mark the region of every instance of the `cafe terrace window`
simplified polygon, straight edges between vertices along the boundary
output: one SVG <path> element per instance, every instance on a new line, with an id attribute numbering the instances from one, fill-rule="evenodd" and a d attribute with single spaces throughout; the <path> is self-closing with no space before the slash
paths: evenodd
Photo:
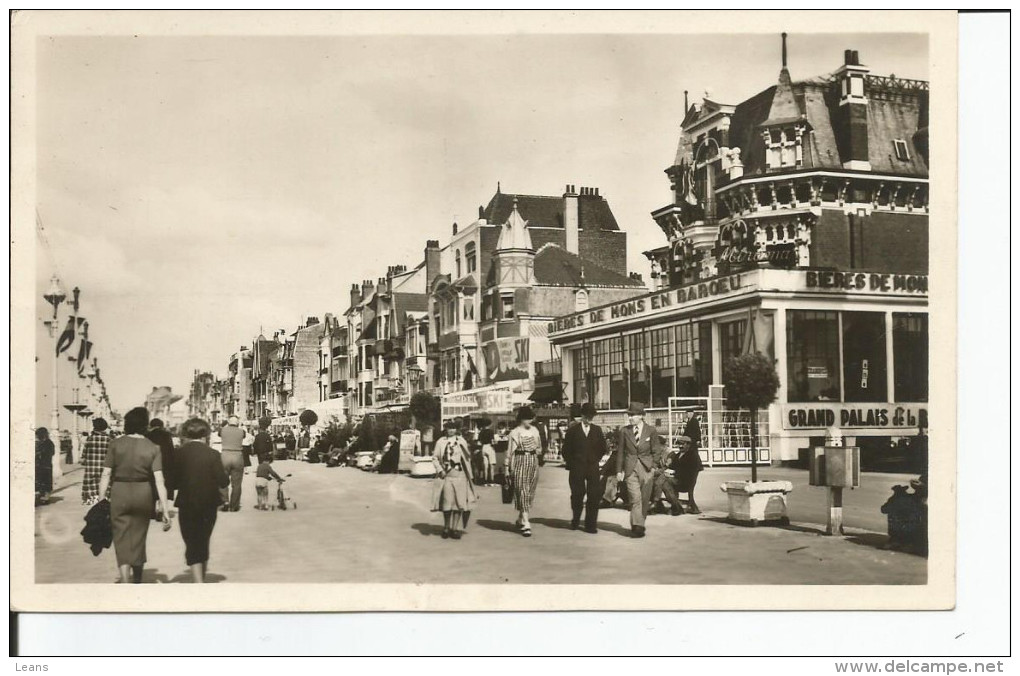
<path id="1" fill-rule="evenodd" d="M 587 345 L 572 351 L 573 361 L 573 401 L 579 403 L 587 401 L 594 403 L 593 397 L 591 393 L 590 352 L 590 347 Z"/>
<path id="2" fill-rule="evenodd" d="M 627 371 L 629 383 L 629 394 L 626 398 L 628 402 L 633 401 L 641 402 L 647 405 L 651 402 L 650 382 L 646 370 L 648 363 L 648 356 L 645 350 L 644 332 L 627 335 L 623 338 L 626 351 Z"/>
<path id="3" fill-rule="evenodd" d="M 676 327 L 677 337 L 677 383 L 676 396 L 707 396 L 709 385 L 712 381 L 712 357 L 711 322 L 706 322 L 682 324 Z"/>
<path id="4" fill-rule="evenodd" d="M 788 402 L 831 401 L 840 401 L 839 334 L 839 320 L 837 312 L 787 310 L 787 362 Z"/>
<path id="5" fill-rule="evenodd" d="M 887 402 L 886 330 L 884 313 L 874 312 L 842 312 L 843 350 L 844 402 Z"/>
<path id="6" fill-rule="evenodd" d="M 927 402 L 929 373 L 928 364 L 929 353 L 928 314 L 908 313 L 894 313 L 892 334 L 894 359 L 894 396 L 896 402 Z"/>
<path id="7" fill-rule="evenodd" d="M 728 373 L 728 363 L 731 358 L 742 355 L 747 326 L 747 320 L 743 319 L 735 321 L 719 323 L 720 355 L 722 362 L 722 378 L 725 383 Z"/>
<path id="8" fill-rule="evenodd" d="M 651 354 L 652 406 L 657 407 L 668 407 L 668 399 L 675 392 L 676 362 L 676 344 L 674 338 L 674 327 L 651 330 L 648 335 Z"/>
<path id="9" fill-rule="evenodd" d="M 609 397 L 609 408 L 626 408 L 629 404 L 628 382 L 624 370 L 625 365 L 623 341 L 622 337 L 608 338 L 608 359 L 609 381 L 608 393 Z"/>

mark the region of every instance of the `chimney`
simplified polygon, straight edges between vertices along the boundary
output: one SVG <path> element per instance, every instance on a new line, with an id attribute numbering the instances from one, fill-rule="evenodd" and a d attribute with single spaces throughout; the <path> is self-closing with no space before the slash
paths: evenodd
<path id="1" fill-rule="evenodd" d="M 567 185 L 563 196 L 564 208 L 565 249 L 569 252 L 579 256 L 579 220 L 578 197 L 573 185 Z"/>
<path id="2" fill-rule="evenodd" d="M 458 231 L 458 226 L 456 222 L 454 222 L 452 226 L 452 233 L 453 235 L 457 235 Z"/>
<path id="3" fill-rule="evenodd" d="M 363 280 L 361 289 L 362 293 L 362 300 L 368 299 L 375 290 L 374 284 L 372 280 Z"/>
<path id="4" fill-rule="evenodd" d="M 362 298 L 361 294 L 361 290 L 358 284 L 352 284 L 350 292 L 351 307 L 353 307 L 360 303 Z"/>
<path id="5" fill-rule="evenodd" d="M 426 282 L 427 288 L 430 288 L 433 282 L 441 273 L 440 249 L 438 240 L 428 240 L 426 246 L 424 254 L 426 271 Z"/>
<path id="6" fill-rule="evenodd" d="M 860 64 L 858 51 L 854 50 L 844 50 L 844 65 L 836 72 L 835 77 L 838 83 L 840 96 L 838 110 L 834 120 L 837 133 L 837 145 L 839 149 L 843 167 L 847 169 L 870 170 L 868 135 L 868 102 L 866 88 L 866 82 L 869 71 L 867 67 Z"/>

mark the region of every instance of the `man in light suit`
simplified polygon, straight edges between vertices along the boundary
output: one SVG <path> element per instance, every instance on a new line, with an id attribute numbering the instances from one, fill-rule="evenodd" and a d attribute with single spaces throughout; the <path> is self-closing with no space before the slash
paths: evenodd
<path id="1" fill-rule="evenodd" d="M 579 407 L 580 422 L 574 422 L 566 432 L 563 455 L 569 470 L 572 514 L 571 529 L 579 529 L 582 510 L 585 514 L 584 529 L 587 533 L 596 534 L 598 513 L 601 496 L 600 461 L 607 451 L 607 443 L 602 429 L 592 421 L 596 414 L 596 410 L 592 404 L 586 402 Z"/>
<path id="2" fill-rule="evenodd" d="M 659 462 L 663 451 L 657 430 L 644 422 L 645 406 L 639 402 L 632 402 L 627 410 L 631 424 L 620 428 L 618 441 L 617 470 L 618 481 L 625 481 L 630 505 L 633 536 L 639 538 L 645 535 L 645 523 L 653 485 L 653 471 Z"/>

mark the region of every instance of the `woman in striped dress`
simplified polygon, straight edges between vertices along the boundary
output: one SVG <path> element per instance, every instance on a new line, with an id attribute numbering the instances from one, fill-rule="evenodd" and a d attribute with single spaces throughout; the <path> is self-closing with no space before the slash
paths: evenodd
<path id="1" fill-rule="evenodd" d="M 524 537 L 531 537 L 529 513 L 537 488 L 538 480 L 539 456 L 542 452 L 541 436 L 537 428 L 533 426 L 535 415 L 530 407 L 525 406 L 517 411 L 518 426 L 510 432 L 505 463 L 505 476 L 510 477 L 512 481 L 515 507 L 519 513 L 516 524 Z"/>

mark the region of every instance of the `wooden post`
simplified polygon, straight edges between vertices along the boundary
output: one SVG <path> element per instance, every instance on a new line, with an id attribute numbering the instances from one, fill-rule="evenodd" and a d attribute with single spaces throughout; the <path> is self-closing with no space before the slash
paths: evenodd
<path id="1" fill-rule="evenodd" d="M 829 508 L 828 527 L 826 533 L 828 535 L 843 535 L 843 487 L 839 486 L 828 486 Z"/>

